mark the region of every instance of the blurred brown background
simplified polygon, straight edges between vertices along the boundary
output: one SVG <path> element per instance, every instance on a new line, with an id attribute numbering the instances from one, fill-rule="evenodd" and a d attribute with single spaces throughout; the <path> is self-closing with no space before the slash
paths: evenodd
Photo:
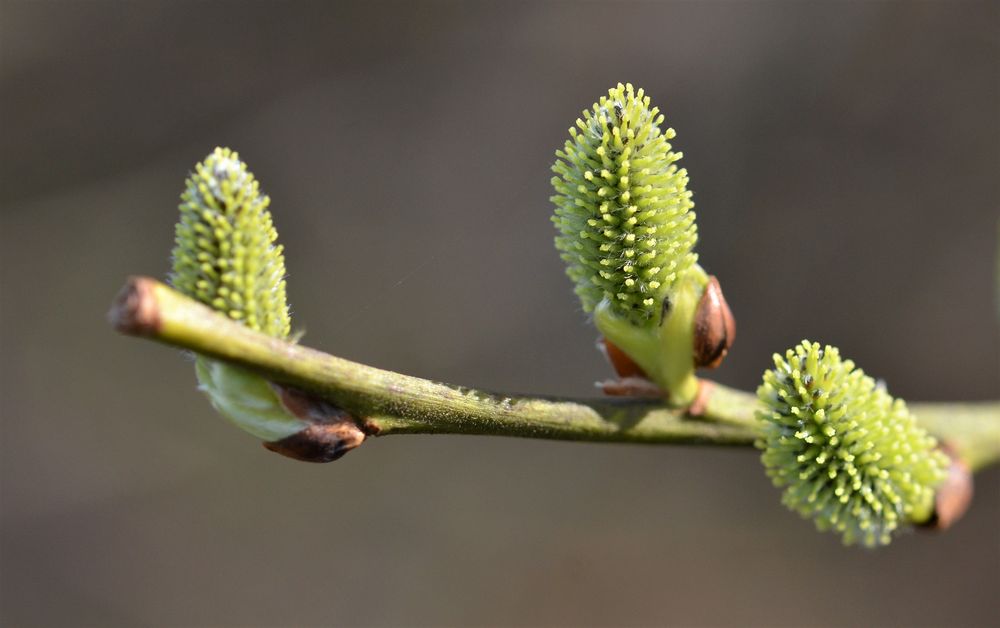
<path id="1" fill-rule="evenodd" d="M 676 129 L 698 207 L 702 264 L 721 278 L 740 324 L 740 337 L 718 380 L 753 389 L 772 355 L 804 337 L 831 342 L 909 399 L 986 399 L 1000 394 L 995 280 L 1000 158 L 1000 4 L 968 2 L 453 3 L 3 2 L 0 6 L 0 230 L 2 431 L 0 621 L 7 626 L 604 625 L 983 625 L 996 621 L 1000 578 L 1000 468 L 979 475 L 973 511 L 947 535 L 909 534 L 879 552 L 847 549 L 782 507 L 752 451 L 577 444 L 476 437 L 398 437 L 375 440 L 333 465 L 311 466 L 277 457 L 218 417 L 195 388 L 192 367 L 176 350 L 114 335 L 102 317 L 126 274 L 166 275 L 178 194 L 189 169 L 219 143 L 239 150 L 272 197 L 275 219 L 288 253 L 290 300 L 306 343 L 352 359 L 433 379 L 508 391 L 586 395 L 607 372 L 552 245 L 549 166 L 578 112 L 620 79 L 645 87 Z"/>

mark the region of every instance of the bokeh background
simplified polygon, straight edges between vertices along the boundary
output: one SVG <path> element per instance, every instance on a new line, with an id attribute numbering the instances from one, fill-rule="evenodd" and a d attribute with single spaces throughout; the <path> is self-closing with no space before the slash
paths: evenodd
<path id="1" fill-rule="evenodd" d="M 192 365 L 175 350 L 113 334 L 103 315 L 127 274 L 166 275 L 178 197 L 188 170 L 218 144 L 238 149 L 269 192 L 287 259 L 294 320 L 309 345 L 373 365 L 449 382 L 515 392 L 587 395 L 608 372 L 552 245 L 549 167 L 575 116 L 618 80 L 644 86 L 675 128 L 698 206 L 701 262 L 721 279 L 739 322 L 739 339 L 718 380 L 753 389 L 772 355 L 805 337 L 833 343 L 909 400 L 986 399 L 1000 394 L 995 277 L 1000 191 L 1000 4 L 965 2 L 445 3 L 11 2 L 0 3 L 0 332 L 2 427 L 0 491 L 0 622 L 7 626 L 606 625 L 983 625 L 996 622 L 1000 577 L 1000 468 L 978 475 L 976 503 L 966 519 L 946 535 L 908 534 L 878 552 L 849 548 L 782 508 L 753 451 L 581 444 L 493 438 L 403 436 L 374 440 L 332 465 L 306 465 L 276 456 L 216 416 L 194 385 Z"/>

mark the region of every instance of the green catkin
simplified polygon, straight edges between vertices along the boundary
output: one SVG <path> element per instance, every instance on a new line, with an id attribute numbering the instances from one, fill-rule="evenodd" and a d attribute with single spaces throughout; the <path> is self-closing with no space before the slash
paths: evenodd
<path id="1" fill-rule="evenodd" d="M 636 92 L 631 84 L 617 84 L 577 121 L 551 170 L 557 175 L 550 180 L 556 193 L 551 199 L 556 207 L 553 220 L 560 234 L 554 240 L 585 311 L 592 312 L 602 299 L 607 299 L 616 313 L 640 325 L 653 321 L 678 278 L 698 260 L 692 249 L 698 240 L 687 172 L 675 164 L 683 155 L 670 149 L 674 129 L 660 130 L 664 117 L 640 88 Z"/>
<path id="2" fill-rule="evenodd" d="M 931 514 L 935 487 L 944 479 L 948 458 L 936 448 L 936 440 L 918 425 L 903 401 L 894 399 L 850 360 L 842 360 L 837 348 L 804 341 L 782 356 L 774 354 L 775 368 L 766 372 L 757 393 L 765 408 L 757 414 L 763 425 L 757 447 L 763 449 L 762 460 L 775 485 L 784 488 L 783 503 L 803 516 L 814 519 L 818 530 L 833 530 L 841 534 L 845 544 L 859 543 L 871 547 L 890 543 L 892 533 L 905 523 L 925 521 Z"/>
<path id="3" fill-rule="evenodd" d="M 259 184 L 236 153 L 226 148 L 216 148 L 195 170 L 186 181 L 186 188 L 181 197 L 180 220 L 177 225 L 171 282 L 176 289 L 255 330 L 280 338 L 288 337 L 290 321 L 286 299 L 285 268 L 281 246 L 276 243 L 277 236 L 268 207 L 271 199 L 260 191 Z"/>
<path id="4" fill-rule="evenodd" d="M 284 260 L 268 207 L 271 200 L 260 192 L 259 184 L 236 153 L 226 148 L 216 148 L 189 176 L 179 205 L 180 219 L 177 225 L 171 282 L 178 291 L 222 313 L 254 330 L 282 339 L 289 335 L 290 323 L 286 294 Z M 265 441 L 276 441 L 302 430 L 306 424 L 286 411 L 270 383 L 252 372 L 224 362 L 197 355 L 195 366 L 200 388 L 219 412 L 238 426 Z"/>

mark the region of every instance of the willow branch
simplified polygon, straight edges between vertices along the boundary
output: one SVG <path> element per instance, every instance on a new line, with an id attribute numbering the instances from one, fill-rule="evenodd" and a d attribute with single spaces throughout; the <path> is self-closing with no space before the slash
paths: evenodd
<path id="1" fill-rule="evenodd" d="M 666 406 L 658 400 L 614 399 L 577 399 L 497 394 L 434 382 L 367 366 L 255 332 L 184 296 L 152 278 L 130 277 L 109 314 L 112 324 L 123 333 L 140 336 L 245 367 L 274 382 L 310 392 L 363 420 L 366 433 L 381 435 L 410 433 L 473 434 L 587 441 L 752 446 L 756 435 L 756 396 L 717 384 L 709 384 L 698 417 Z M 974 470 L 1000 461 L 1000 402 L 911 404 L 911 409 L 930 431 L 948 443 Z"/>

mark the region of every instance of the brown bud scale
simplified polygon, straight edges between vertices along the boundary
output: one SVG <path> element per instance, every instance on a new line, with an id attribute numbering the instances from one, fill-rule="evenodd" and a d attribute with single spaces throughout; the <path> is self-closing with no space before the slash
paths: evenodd
<path id="1" fill-rule="evenodd" d="M 263 443 L 264 447 L 279 454 L 301 461 L 322 463 L 336 460 L 362 443 L 366 435 L 352 415 L 328 402 L 301 391 L 280 386 L 273 385 L 281 402 L 290 413 L 310 424 L 302 430 L 278 441 Z"/>
<path id="2" fill-rule="evenodd" d="M 716 277 L 710 276 L 704 292 L 700 300 L 695 314 L 694 329 L 694 360 L 697 367 L 713 369 L 719 366 L 727 354 L 734 341 L 736 332 L 734 317 L 723 295 L 719 282 Z"/>
<path id="3" fill-rule="evenodd" d="M 951 462 L 948 468 L 946 479 L 936 488 L 934 504 L 934 513 L 924 526 L 938 530 L 946 530 L 959 520 L 965 513 L 971 504 L 974 491 L 972 473 L 969 467 L 957 454 L 954 449 L 946 444 L 942 444 L 940 448 L 949 458 Z"/>

